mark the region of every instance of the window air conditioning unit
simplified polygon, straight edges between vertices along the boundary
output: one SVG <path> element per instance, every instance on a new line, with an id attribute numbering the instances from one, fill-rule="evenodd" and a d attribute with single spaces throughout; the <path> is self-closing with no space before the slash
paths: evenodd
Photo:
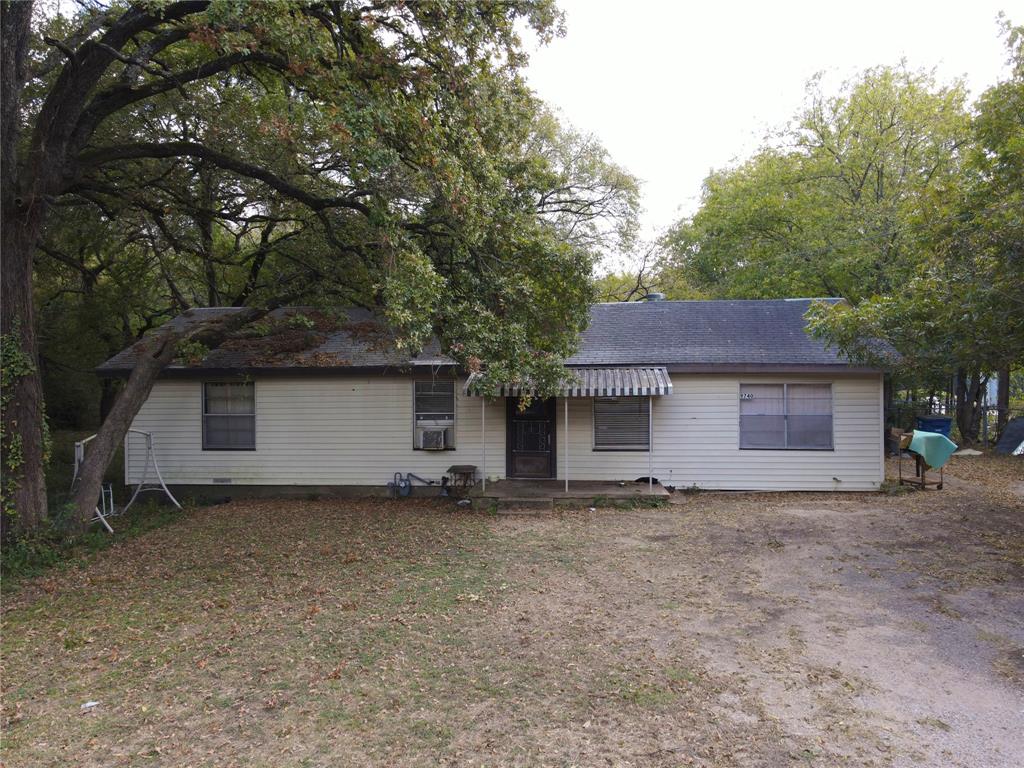
<path id="1" fill-rule="evenodd" d="M 445 429 L 425 429 L 421 431 L 421 449 L 426 450 L 445 450 Z"/>

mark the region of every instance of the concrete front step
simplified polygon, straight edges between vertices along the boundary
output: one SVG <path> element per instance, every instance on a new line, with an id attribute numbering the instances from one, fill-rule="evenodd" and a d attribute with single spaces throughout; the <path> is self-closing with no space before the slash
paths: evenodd
<path id="1" fill-rule="evenodd" d="M 529 497 L 521 498 L 510 497 L 493 499 L 497 513 L 506 514 L 536 514 L 553 511 L 553 498 Z"/>

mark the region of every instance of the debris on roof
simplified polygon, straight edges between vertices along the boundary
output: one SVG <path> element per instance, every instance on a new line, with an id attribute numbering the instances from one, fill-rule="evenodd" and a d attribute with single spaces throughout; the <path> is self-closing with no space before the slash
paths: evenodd
<path id="1" fill-rule="evenodd" d="M 305 366 L 314 358 L 321 361 L 320 365 L 329 364 L 339 364 L 337 355 L 324 352 L 315 352 L 311 355 L 302 354 L 322 346 L 330 334 L 338 330 L 341 325 L 341 319 L 318 310 L 306 310 L 295 308 L 287 308 L 244 326 L 220 345 L 219 349 L 244 354 L 253 367 L 264 367 L 284 365 Z"/>

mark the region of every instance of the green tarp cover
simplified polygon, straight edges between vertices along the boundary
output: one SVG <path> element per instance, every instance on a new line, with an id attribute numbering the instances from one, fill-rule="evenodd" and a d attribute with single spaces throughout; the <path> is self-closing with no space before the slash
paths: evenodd
<path id="1" fill-rule="evenodd" d="M 958 446 L 942 434 L 933 432 L 914 430 L 912 439 L 909 446 L 909 450 L 922 456 L 929 467 L 936 469 L 942 467 L 956 450 Z"/>

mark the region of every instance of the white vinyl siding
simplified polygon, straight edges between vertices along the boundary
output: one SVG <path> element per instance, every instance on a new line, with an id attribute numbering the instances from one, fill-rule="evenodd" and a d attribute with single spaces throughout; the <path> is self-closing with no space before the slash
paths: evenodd
<path id="1" fill-rule="evenodd" d="M 673 395 L 653 398 L 653 474 L 660 482 L 681 488 L 695 486 L 711 490 L 843 490 L 860 491 L 877 489 L 883 480 L 882 427 L 882 382 L 878 374 L 835 376 L 787 376 L 672 374 Z M 740 382 L 744 384 L 811 383 L 831 384 L 832 396 L 833 450 L 743 450 L 739 448 Z M 588 399 L 569 399 L 569 480 L 634 480 L 648 475 L 648 453 L 592 451 L 592 405 Z M 558 478 L 565 477 L 564 403 L 560 398 L 557 405 Z"/>
<path id="2" fill-rule="evenodd" d="M 161 473 L 169 484 L 210 484 L 229 480 L 236 485 L 385 485 L 395 472 L 410 472 L 438 480 L 451 464 L 482 464 L 480 445 L 481 399 L 462 395 L 463 379 L 455 384 L 457 418 L 455 451 L 415 451 L 410 436 L 414 419 L 413 377 L 372 375 L 363 377 L 277 377 L 257 379 L 256 451 L 202 451 L 202 385 L 200 381 L 159 380 L 135 419 L 132 427 L 152 432 Z M 504 401 L 489 401 L 486 416 L 488 474 L 493 477 L 505 475 Z M 144 438 L 130 434 L 126 441 L 126 476 L 131 483 L 139 481 L 145 458 Z"/>
<path id="3" fill-rule="evenodd" d="M 274 378 L 257 380 L 256 451 L 202 451 L 202 390 L 200 381 L 158 381 L 132 426 L 152 433 L 162 473 L 169 484 L 208 484 L 229 478 L 234 484 L 295 485 L 385 485 L 398 470 L 437 479 L 453 464 L 483 465 L 480 437 L 481 398 L 462 395 L 463 379 L 456 383 L 456 451 L 413 450 L 409 426 L 414 423 L 413 378 L 406 376 Z M 653 473 L 661 482 L 679 487 L 732 490 L 873 490 L 882 482 L 882 385 L 880 375 L 816 376 L 672 375 L 673 395 L 653 398 Z M 740 383 L 831 383 L 833 436 L 832 451 L 746 450 L 739 449 Z M 648 475 L 648 452 L 594 451 L 592 399 L 569 399 L 569 436 L 564 431 L 564 401 L 559 397 L 556 410 L 557 477 L 564 478 L 564 450 L 568 449 L 570 480 L 631 480 Z M 497 397 L 486 402 L 487 471 L 490 478 L 504 477 L 506 463 L 505 401 Z M 126 452 L 126 478 L 137 483 L 146 457 L 143 437 L 130 434 Z"/>
<path id="4" fill-rule="evenodd" d="M 649 447 L 649 401 L 647 397 L 618 397 L 614 398 L 593 398 L 593 446 L 595 450 L 633 450 L 646 451 Z"/>

